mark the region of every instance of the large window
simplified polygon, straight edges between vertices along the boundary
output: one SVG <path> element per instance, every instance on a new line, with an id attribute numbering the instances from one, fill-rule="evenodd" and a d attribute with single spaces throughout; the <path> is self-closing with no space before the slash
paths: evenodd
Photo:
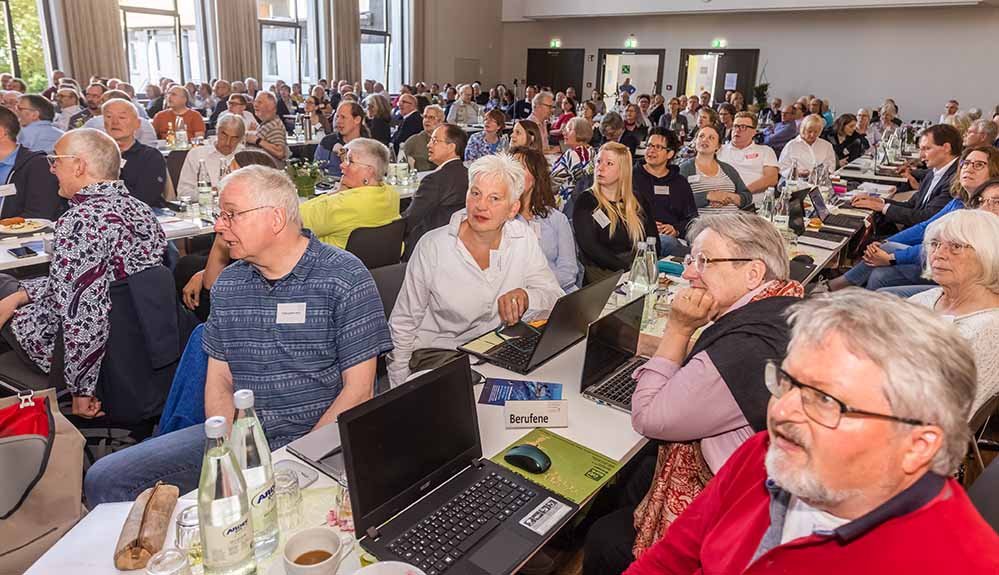
<path id="1" fill-rule="evenodd" d="M 29 92 L 41 92 L 48 84 L 42 34 L 37 0 L 0 0 L 0 72 L 7 72 L 22 79 L 26 84 Z"/>
<path id="2" fill-rule="evenodd" d="M 306 89 L 315 83 L 318 60 L 317 44 L 309 24 L 316 22 L 317 0 L 258 0 L 258 17 L 261 28 L 262 60 L 263 74 L 260 80 L 263 88 L 267 88 L 279 79 L 289 84 L 300 83 Z"/>
<path id="3" fill-rule="evenodd" d="M 358 0 L 359 4 L 361 36 L 361 66 L 363 78 L 382 82 L 390 92 L 397 92 L 406 77 L 408 69 L 408 55 L 405 48 L 408 41 L 408 24 L 411 19 L 411 0 Z"/>
<path id="4" fill-rule="evenodd" d="M 161 77 L 167 77 L 179 82 L 207 82 L 209 79 L 201 33 L 201 3 L 197 0 L 119 0 L 131 84 L 140 92 L 146 84 L 156 84 Z"/>

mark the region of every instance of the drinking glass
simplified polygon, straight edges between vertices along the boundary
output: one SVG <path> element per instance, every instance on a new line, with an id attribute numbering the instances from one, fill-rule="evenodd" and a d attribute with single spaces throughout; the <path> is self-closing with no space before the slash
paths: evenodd
<path id="1" fill-rule="evenodd" d="M 276 502 L 278 510 L 278 518 L 279 528 L 283 531 L 288 531 L 296 528 L 302 523 L 302 496 L 297 473 L 289 468 L 276 471 L 274 475 Z"/>
<path id="2" fill-rule="evenodd" d="M 145 573 L 148 575 L 191 575 L 191 568 L 186 555 L 175 549 L 166 549 L 160 551 L 151 558 L 147 564 Z"/>
<path id="3" fill-rule="evenodd" d="M 344 532 L 353 534 L 355 529 L 348 488 L 341 485 L 334 499 L 334 510 L 336 514 L 335 521 L 340 530 Z"/>
<path id="4" fill-rule="evenodd" d="M 181 511 L 178 515 L 176 522 L 176 532 L 175 545 L 177 549 L 186 554 L 188 560 L 191 565 L 199 565 L 202 561 L 202 547 L 201 543 L 198 510 L 196 505 L 192 505 Z"/>

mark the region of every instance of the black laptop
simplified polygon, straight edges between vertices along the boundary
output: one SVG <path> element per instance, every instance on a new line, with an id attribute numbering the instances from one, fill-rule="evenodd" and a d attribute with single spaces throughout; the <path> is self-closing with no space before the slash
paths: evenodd
<path id="1" fill-rule="evenodd" d="M 649 359 L 637 355 L 637 351 L 645 298 L 639 298 L 591 324 L 588 331 L 586 350 L 581 379 L 580 393 L 586 398 L 630 413 L 632 395 L 637 384 L 630 375 Z"/>
<path id="2" fill-rule="evenodd" d="M 815 211 L 816 216 L 822 221 L 822 226 L 819 231 L 851 236 L 866 226 L 866 218 L 861 216 L 857 216 L 842 214 L 831 214 L 822 195 L 817 188 L 809 191 L 809 198 Z"/>
<path id="3" fill-rule="evenodd" d="M 504 330 L 503 334 L 515 336 L 481 353 L 463 346 L 457 349 L 477 356 L 493 364 L 521 374 L 527 374 L 586 336 L 587 326 L 599 316 L 623 273 L 615 273 L 606 279 L 561 297 L 555 304 L 545 325 L 541 329 L 533 330 L 524 325 L 518 325 Z"/>
<path id="4" fill-rule="evenodd" d="M 362 547 L 380 560 L 399 560 L 418 567 L 428 575 L 442 573 L 476 575 L 510 573 L 517 569 L 573 516 L 579 506 L 483 458 L 468 355 L 461 357 L 340 414 L 338 420 L 349 493 L 357 536 Z"/>

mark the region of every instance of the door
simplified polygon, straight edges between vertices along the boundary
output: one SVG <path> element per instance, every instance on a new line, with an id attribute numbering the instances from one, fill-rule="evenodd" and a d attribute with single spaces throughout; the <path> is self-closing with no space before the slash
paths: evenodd
<path id="1" fill-rule="evenodd" d="M 528 49 L 528 56 L 526 81 L 528 85 L 534 84 L 540 87 L 549 86 L 557 92 L 564 91 L 569 87 L 574 87 L 577 95 L 582 94 L 585 53 L 585 49 Z"/>
<path id="2" fill-rule="evenodd" d="M 747 104 L 753 102 L 753 89 L 756 83 L 759 50 L 755 49 L 711 50 L 683 49 L 680 54 L 680 62 L 678 82 L 678 93 L 690 95 L 706 89 L 712 93 L 713 100 L 717 102 L 723 100 L 726 90 L 736 90 L 742 93 Z"/>
<path id="3" fill-rule="evenodd" d="M 657 49 L 598 49 L 598 66 L 596 86 L 604 92 L 608 99 L 612 99 L 618 88 L 623 83 L 625 78 L 631 78 L 631 84 L 637 89 L 636 94 L 651 94 L 661 93 L 662 81 L 666 51 Z"/>

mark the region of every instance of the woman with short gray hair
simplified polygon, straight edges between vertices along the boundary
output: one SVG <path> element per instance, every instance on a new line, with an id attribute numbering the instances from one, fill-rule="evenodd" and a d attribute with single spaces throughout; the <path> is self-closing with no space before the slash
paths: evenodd
<path id="1" fill-rule="evenodd" d="M 620 573 L 628 566 L 619 562 L 632 551 L 636 557 L 653 545 L 739 446 L 755 433 L 766 429 L 766 410 L 770 395 L 764 384 L 765 361 L 783 357 L 790 336 L 784 312 L 805 295 L 802 285 L 788 279 L 788 261 L 781 235 L 771 223 L 758 216 L 740 212 L 702 216 L 690 227 L 691 253 L 687 256 L 683 276 L 691 285 L 675 295 L 664 334 L 653 357 L 633 373 L 637 384 L 631 399 L 632 423 L 636 432 L 660 442 L 656 471 L 643 501 L 633 501 L 594 524 L 587 539 L 584 556 L 584 573 Z M 634 523 L 622 520 L 634 516 Z"/>
<path id="2" fill-rule="evenodd" d="M 593 176 L 594 150 L 589 144 L 593 136 L 593 125 L 590 121 L 582 117 L 574 117 L 567 122 L 563 130 L 564 141 L 566 145 L 566 150 L 554 163 L 551 170 L 552 183 L 558 188 L 560 202 L 566 201 L 577 183 L 585 176 Z"/>
<path id="3" fill-rule="evenodd" d="M 940 287 L 926 290 L 911 297 L 909 301 L 933 310 L 952 321 L 971 345 L 977 368 L 978 387 L 972 407 L 972 414 L 999 391 L 999 357 L 995 353 L 995 346 L 999 339 L 999 217 L 984 209 L 953 211 L 932 223 L 928 228 L 924 241 L 927 251 L 924 276 L 936 282 Z M 997 185 L 992 193 L 999 192 Z"/>
<path id="4" fill-rule="evenodd" d="M 394 188 L 384 183 L 389 161 L 389 152 L 387 146 L 378 141 L 364 137 L 351 140 L 344 148 L 340 160 L 342 176 L 338 190 L 311 199 L 300 206 L 304 226 L 310 229 L 323 242 L 344 249 L 351 233 L 355 228 L 383 226 L 399 218 L 400 212 L 400 196 Z"/>

